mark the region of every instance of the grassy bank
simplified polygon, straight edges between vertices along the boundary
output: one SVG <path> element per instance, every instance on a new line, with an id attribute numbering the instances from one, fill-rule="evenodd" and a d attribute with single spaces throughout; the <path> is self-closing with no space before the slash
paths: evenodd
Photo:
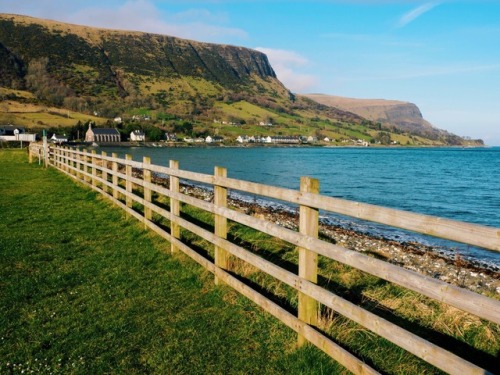
<path id="1" fill-rule="evenodd" d="M 295 346 L 296 335 L 243 298 L 227 288 L 213 286 L 213 276 L 180 255 L 169 255 L 169 244 L 157 236 L 144 231 L 141 225 L 110 205 L 96 194 L 80 187 L 53 169 L 46 170 L 36 164 L 28 165 L 25 151 L 0 149 L 0 373 L 80 373 L 173 373 L 177 374 L 236 373 L 345 373 L 343 369 L 316 349 L 308 347 L 297 351 Z"/>

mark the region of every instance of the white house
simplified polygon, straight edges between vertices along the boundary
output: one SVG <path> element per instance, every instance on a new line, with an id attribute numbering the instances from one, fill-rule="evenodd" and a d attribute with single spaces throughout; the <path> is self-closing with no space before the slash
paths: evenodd
<path id="1" fill-rule="evenodd" d="M 64 135 L 57 135 L 55 132 L 50 139 L 53 143 L 61 144 L 64 143 L 68 142 L 68 138 Z"/>
<path id="2" fill-rule="evenodd" d="M 206 137 L 205 142 L 208 143 L 219 143 L 223 141 L 223 138 L 219 136 L 210 136 L 210 135 Z"/>
<path id="3" fill-rule="evenodd" d="M 130 140 L 133 141 L 145 141 L 145 134 L 143 131 L 139 130 L 135 130 L 130 133 Z"/>

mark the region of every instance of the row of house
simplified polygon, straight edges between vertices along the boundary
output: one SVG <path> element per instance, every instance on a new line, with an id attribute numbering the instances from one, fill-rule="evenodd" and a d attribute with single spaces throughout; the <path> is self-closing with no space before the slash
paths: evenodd
<path id="1" fill-rule="evenodd" d="M 236 138 L 236 142 L 241 143 L 255 143 L 278 144 L 292 144 L 315 143 L 318 141 L 317 137 L 309 136 L 310 137 L 300 136 L 253 136 L 241 135 Z M 205 138 L 184 138 L 184 141 L 188 143 L 220 143 L 224 141 L 224 138 L 219 136 L 210 136 L 210 135 Z"/>
<path id="2" fill-rule="evenodd" d="M 285 136 L 281 135 L 275 136 L 253 136 L 241 135 L 236 138 L 236 142 L 241 143 L 289 144 L 293 144 L 314 143 L 318 142 L 318 138 L 311 136 Z M 119 132 L 116 128 L 92 128 L 92 124 L 90 123 L 85 135 L 85 141 L 89 143 L 116 143 L 121 141 L 121 136 Z M 0 125 L 0 140 L 36 141 L 36 134 L 27 134 L 24 127 L 9 125 Z M 186 143 L 220 143 L 224 141 L 224 138 L 220 136 L 209 136 L 202 138 L 183 138 Z M 140 130 L 135 130 L 130 133 L 130 140 L 134 142 L 143 142 L 147 139 L 144 132 Z M 62 144 L 68 142 L 68 138 L 64 135 L 53 134 L 50 140 L 54 143 Z M 175 133 L 165 133 L 165 140 L 176 142 L 178 139 Z M 355 143 L 362 146 L 369 146 L 369 142 L 358 139 Z M 324 137 L 323 142 L 330 142 L 330 138 Z M 352 142 L 352 140 L 346 140 L 343 142 Z"/>
<path id="3" fill-rule="evenodd" d="M 249 136 L 243 135 L 245 136 L 238 136 L 235 140 L 239 143 L 255 143 L 278 144 L 294 144 L 311 143 L 315 143 L 318 141 L 317 137 L 309 136 L 308 137 L 302 136 L 281 136 L 283 135 L 275 136 Z"/>
<path id="4" fill-rule="evenodd" d="M 188 143 L 220 143 L 224 141 L 224 138 L 219 136 L 210 136 L 210 135 L 205 138 L 200 137 L 196 138 L 192 138 L 188 137 L 189 138 L 184 138 L 184 141 Z"/>

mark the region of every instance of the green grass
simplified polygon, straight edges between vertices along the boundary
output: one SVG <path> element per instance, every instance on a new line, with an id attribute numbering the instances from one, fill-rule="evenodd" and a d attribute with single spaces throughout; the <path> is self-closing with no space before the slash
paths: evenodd
<path id="1" fill-rule="evenodd" d="M 227 287 L 214 287 L 212 275 L 182 255 L 169 255 L 169 244 L 159 237 L 145 231 L 141 224 L 100 198 L 97 194 L 79 186 L 56 170 L 28 164 L 25 152 L 16 150 L 0 150 L 0 373 L 57 373 L 92 374 L 103 373 L 214 374 L 281 373 L 300 374 L 345 373 L 344 369 L 318 350 L 311 347 L 296 349 L 296 334 Z"/>
<path id="2" fill-rule="evenodd" d="M 170 244 L 143 229 L 142 225 L 115 208 L 97 194 L 79 186 L 54 169 L 44 169 L 36 164 L 28 165 L 25 154 L 18 150 L 2 150 L 0 157 L 0 372 L 22 372 L 19 367 L 44 373 L 173 373 L 177 374 L 238 373 L 343 374 L 347 371 L 314 347 L 295 348 L 296 334 L 226 286 L 214 286 L 212 275 L 181 254 L 169 254 Z M 349 267 L 320 256 L 318 284 L 334 293 L 456 354 L 490 370 L 495 368 L 500 348 L 500 330 L 498 326 Z M 384 374 L 441 374 L 439 370 L 329 309 L 322 307 L 318 329 Z M 290 244 L 230 221 L 228 237 L 231 241 L 293 272 L 297 272 L 297 251 Z M 297 311 L 297 291 L 233 257 L 231 271 L 290 311 Z M 213 216 L 183 203 L 181 216 L 213 231 Z M 213 260 L 213 245 L 182 229 L 182 240 Z M 155 195 L 157 204 L 168 206 L 169 200 Z M 169 222 L 155 215 L 158 224 L 168 226 Z M 133 205 L 140 212 L 143 206 Z"/>
<path id="3" fill-rule="evenodd" d="M 493 323 L 485 322 L 476 317 L 375 277 L 353 268 L 320 256 L 319 261 L 319 285 L 377 315 L 480 366 L 491 370 L 495 368 L 500 348 L 500 327 Z M 322 307 L 319 329 L 381 372 L 391 374 L 442 374 L 440 370 L 355 323 L 327 308 Z M 234 222 L 230 222 L 228 238 L 233 242 L 255 253 L 292 272 L 297 273 L 298 255 L 295 247 L 287 243 Z M 256 288 L 291 311 L 297 311 L 297 292 L 292 288 L 261 272 L 256 268 L 232 257 L 231 269 L 234 273 L 247 280 Z M 209 230 L 213 230 L 213 218 L 206 213 L 184 204 L 182 211 L 187 217 L 194 218 Z M 213 259 L 213 246 L 195 236 L 186 233 L 184 239 L 196 247 L 207 250 L 207 256 Z"/>

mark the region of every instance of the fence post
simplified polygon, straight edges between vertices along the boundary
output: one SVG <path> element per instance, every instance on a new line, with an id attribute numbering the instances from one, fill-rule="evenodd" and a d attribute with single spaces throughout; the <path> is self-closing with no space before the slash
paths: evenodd
<path id="1" fill-rule="evenodd" d="M 132 181 L 130 180 L 132 177 L 132 166 L 128 164 L 126 164 L 126 179 L 125 184 L 127 193 L 131 193 L 132 191 Z M 132 207 L 132 198 L 127 195 L 126 198 L 126 206 L 128 207 Z M 126 158 L 127 162 L 132 160 L 132 155 L 128 154 L 126 154 Z"/>
<path id="2" fill-rule="evenodd" d="M 226 270 L 228 269 L 229 261 L 229 255 L 226 250 L 220 247 L 215 246 L 215 252 L 214 261 L 216 266 Z M 214 204 L 218 207 L 227 207 L 227 188 L 220 186 L 214 185 Z M 215 215 L 214 225 L 215 225 L 214 231 L 215 235 L 225 239 L 227 238 L 227 219 L 224 217 L 219 215 Z M 227 169 L 222 167 L 217 167 L 216 165 L 214 172 L 215 177 L 227 177 Z M 215 283 L 216 285 L 220 283 L 219 279 L 215 276 Z"/>
<path id="3" fill-rule="evenodd" d="M 79 149 L 75 151 L 76 165 L 77 172 L 76 173 L 77 179 L 81 180 L 82 176 L 81 171 L 81 156 L 80 151 Z M 79 153 L 76 153 L 77 152 Z"/>
<path id="4" fill-rule="evenodd" d="M 82 158 L 83 170 L 84 176 L 83 174 L 83 179 L 85 182 L 89 182 L 90 178 L 86 175 L 88 174 L 87 162 L 88 164 L 87 149 L 83 149 L 82 152 L 83 150 Z"/>
<path id="5" fill-rule="evenodd" d="M 144 187 L 144 201 L 150 203 L 152 200 L 152 193 L 150 188 L 145 185 L 151 183 L 151 171 L 149 168 L 151 161 L 150 157 L 144 156 L 143 159 L 143 180 L 145 184 Z M 145 205 L 144 208 L 144 223 L 147 227 L 147 221 L 150 221 L 152 218 L 152 212 L 150 208 Z"/>
<path id="6" fill-rule="evenodd" d="M 178 177 L 170 175 L 169 178 L 169 187 L 172 192 L 176 193 L 180 193 L 180 182 Z M 170 210 L 173 220 L 175 216 L 180 216 L 180 203 L 178 200 L 170 198 Z M 180 226 L 171 219 L 170 226 L 171 236 L 178 239 L 180 238 Z M 175 160 L 169 160 L 169 167 L 172 169 L 179 170 L 179 162 Z M 178 251 L 177 247 L 172 243 L 171 246 L 171 252 L 174 253 Z"/>
<path id="7" fill-rule="evenodd" d="M 65 170 L 68 174 L 71 174 L 72 172 L 70 168 L 70 151 L 69 147 L 63 147 L 63 158 L 64 162 Z"/>
<path id="8" fill-rule="evenodd" d="M 69 162 L 68 151 L 69 153 L 68 147 L 62 146 L 61 145 L 62 152 L 62 156 L 63 170 L 67 172 L 68 174 L 70 171 L 69 166 Z"/>
<path id="9" fill-rule="evenodd" d="M 61 170 L 66 171 L 65 158 L 65 151 L 64 147 L 60 146 L 59 147 L 58 151 L 59 155 L 59 165 Z"/>
<path id="10" fill-rule="evenodd" d="M 43 133 L 43 141 L 44 159 L 44 164 L 45 168 L 48 168 L 49 162 L 49 149 L 47 141 L 46 131 L 44 128 Z"/>
<path id="11" fill-rule="evenodd" d="M 60 166 L 59 150 L 55 146 L 53 153 L 53 165 L 57 168 L 61 167 Z"/>
<path id="12" fill-rule="evenodd" d="M 317 284 L 317 277 L 318 257 L 317 253 L 299 247 L 299 277 L 303 278 Z M 300 206 L 299 231 L 303 234 L 316 238 L 318 237 L 319 217 L 319 210 L 305 206 Z M 318 303 L 315 299 L 304 294 L 299 291 L 298 300 L 298 318 L 308 324 L 313 326 L 317 325 L 318 319 Z M 308 177 L 301 177 L 300 184 L 300 192 L 319 193 L 319 180 Z M 298 345 L 301 346 L 308 342 L 302 335 L 298 335 Z"/>
<path id="13" fill-rule="evenodd" d="M 105 159 L 107 155 L 108 154 L 104 151 L 101 152 L 102 160 L 102 171 L 101 176 L 104 182 L 102 184 L 102 191 L 105 193 L 109 192 L 108 191 L 108 186 L 107 188 L 106 182 L 108 182 L 108 176 L 107 169 L 108 167 L 107 162 Z"/>
<path id="14" fill-rule="evenodd" d="M 117 189 L 116 188 L 118 185 L 118 175 L 117 177 L 118 169 L 118 163 L 114 160 L 112 163 L 112 169 L 113 173 L 112 177 L 113 191 L 113 198 L 117 200 L 119 199 L 119 193 Z M 115 159 L 119 157 L 118 156 L 117 153 L 112 153 L 112 157 Z"/>
<path id="15" fill-rule="evenodd" d="M 96 177 L 97 177 L 96 160 L 96 151 L 94 150 L 91 151 L 92 157 L 91 155 L 91 160 L 92 168 L 91 166 L 92 172 L 92 184 L 93 186 L 97 186 L 97 182 Z"/>

